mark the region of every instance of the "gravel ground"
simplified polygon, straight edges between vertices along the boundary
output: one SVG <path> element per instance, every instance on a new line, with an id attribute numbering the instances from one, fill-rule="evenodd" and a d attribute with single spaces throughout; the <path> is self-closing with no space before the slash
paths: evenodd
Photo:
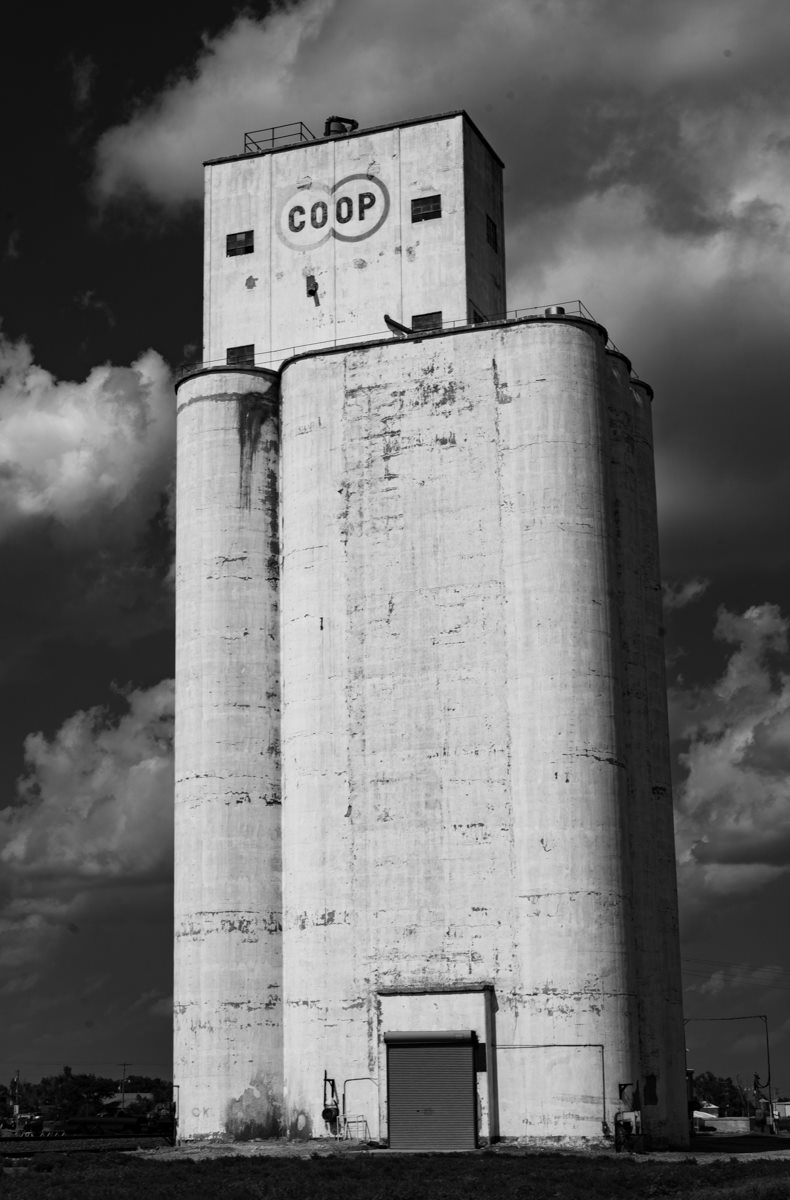
<path id="1" fill-rule="evenodd" d="M 564 1149 L 553 1144 L 523 1146 L 513 1143 L 499 1143 L 492 1148 L 495 1154 L 526 1156 L 550 1153 L 586 1157 L 614 1157 L 641 1162 L 655 1162 L 666 1163 L 695 1161 L 701 1165 L 711 1162 L 733 1159 L 747 1161 L 757 1158 L 790 1159 L 790 1133 L 771 1137 L 752 1135 L 738 1138 L 725 1135 L 693 1138 L 690 1150 L 616 1154 L 610 1149 Z M 246 1157 L 261 1156 L 309 1158 L 353 1154 L 393 1157 L 398 1154 L 416 1155 L 422 1151 L 390 1151 L 386 1148 L 372 1147 L 363 1142 L 322 1139 L 300 1142 L 283 1139 L 235 1143 L 211 1141 L 196 1141 L 173 1146 L 161 1144 L 153 1147 L 130 1150 L 136 1156 L 164 1161 L 190 1160 L 201 1161 L 223 1157 Z M 466 1154 L 477 1155 L 487 1152 L 484 1147 Z"/>
<path id="2" fill-rule="evenodd" d="M 231 1143 L 212 1140 L 190 1142 L 172 1146 L 161 1138 L 122 1138 L 40 1139 L 3 1139 L 0 1143 L 0 1159 L 22 1159 L 48 1153 L 68 1154 L 82 1152 L 123 1151 L 131 1156 L 160 1161 L 203 1161 L 226 1157 L 275 1157 L 308 1158 L 360 1155 L 390 1158 L 402 1153 L 411 1157 L 423 1152 L 392 1151 L 351 1140 L 314 1139 L 309 1141 L 268 1140 Z M 723 1159 L 745 1161 L 757 1158 L 776 1160 L 790 1159 L 790 1134 L 781 1134 L 773 1137 L 752 1135 L 737 1138 L 720 1135 L 693 1138 L 691 1150 L 616 1155 L 611 1149 L 589 1148 L 562 1148 L 553 1143 L 524 1146 L 513 1143 L 500 1143 L 492 1148 L 494 1153 L 512 1156 L 529 1156 L 560 1153 L 575 1157 L 615 1157 L 641 1162 L 669 1163 L 695 1161 L 701 1165 Z M 474 1156 L 487 1152 L 483 1149 L 465 1152 Z"/>

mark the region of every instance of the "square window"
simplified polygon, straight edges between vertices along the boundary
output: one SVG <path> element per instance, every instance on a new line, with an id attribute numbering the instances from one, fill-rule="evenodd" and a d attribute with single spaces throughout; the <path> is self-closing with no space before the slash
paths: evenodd
<path id="1" fill-rule="evenodd" d="M 232 256 L 253 253 L 254 249 L 254 230 L 246 231 L 228 234 L 226 237 L 226 256 Z"/>
<path id="2" fill-rule="evenodd" d="M 226 361 L 228 366 L 255 366 L 255 346 L 253 344 L 227 348 L 227 354 Z"/>
<path id="3" fill-rule="evenodd" d="M 441 310 L 427 313 L 413 315 L 411 328 L 413 332 L 418 332 L 437 328 L 441 329 L 443 321 Z"/>
<path id="4" fill-rule="evenodd" d="M 438 218 L 442 216 L 441 205 L 441 195 L 434 195 L 411 200 L 411 218 L 413 223 L 415 222 Z"/>
<path id="5" fill-rule="evenodd" d="M 494 251 L 498 251 L 498 231 L 497 226 L 490 216 L 486 215 L 486 231 L 487 241 Z"/>

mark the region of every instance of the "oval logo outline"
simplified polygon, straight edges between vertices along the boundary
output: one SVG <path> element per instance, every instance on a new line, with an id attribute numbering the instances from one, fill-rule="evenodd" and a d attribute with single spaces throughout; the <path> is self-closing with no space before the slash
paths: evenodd
<path id="1" fill-rule="evenodd" d="M 385 184 L 378 177 L 363 173 L 353 173 L 340 179 L 328 190 L 320 185 L 312 189 L 312 204 L 307 203 L 308 199 L 303 190 L 291 193 L 281 208 L 276 227 L 281 240 L 291 248 L 303 251 L 317 248 L 332 236 L 340 241 L 353 242 L 361 241 L 375 234 L 381 227 L 389 214 L 391 203 L 389 192 Z M 352 197 L 340 195 L 334 204 L 327 203 L 330 197 L 334 197 L 343 187 L 356 181 L 363 181 L 374 185 L 382 200 L 382 210 L 372 225 L 359 233 L 346 233 L 337 227 L 350 223 L 353 214 L 354 202 Z M 311 213 L 318 204 L 327 208 L 327 219 L 319 226 L 312 220 Z M 365 193 L 358 192 L 357 224 L 365 219 L 365 214 L 374 206 L 361 203 Z M 325 230 L 319 238 L 307 240 L 301 244 L 294 237 L 302 231 L 311 231 Z M 338 210 L 341 201 L 347 201 L 342 220 Z"/>

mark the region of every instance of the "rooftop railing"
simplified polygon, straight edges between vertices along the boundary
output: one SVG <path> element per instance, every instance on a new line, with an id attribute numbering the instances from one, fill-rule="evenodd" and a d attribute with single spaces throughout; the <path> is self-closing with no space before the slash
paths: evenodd
<path id="1" fill-rule="evenodd" d="M 287 124 L 248 132 L 244 133 L 244 153 L 256 153 L 279 148 L 284 146 L 309 142 L 315 140 L 315 136 L 302 121 Z"/>
<path id="2" fill-rule="evenodd" d="M 225 358 L 181 364 L 175 371 L 176 382 L 202 369 L 228 367 L 232 369 L 242 366 L 278 369 L 285 360 L 299 354 L 349 345 L 392 339 L 399 337 L 383 324 L 379 329 L 364 333 L 357 333 L 309 343 L 296 344 L 256 353 L 252 361 L 229 364 Z M 598 323 L 580 299 L 511 310 L 503 314 L 488 317 L 445 319 L 428 328 L 408 332 L 402 337 L 417 340 L 429 335 L 458 328 L 475 328 L 513 322 L 528 318 L 547 318 L 578 317 Z M 605 347 L 618 353 L 622 353 L 609 337 Z M 635 381 L 640 378 L 631 368 L 631 376 Z"/>

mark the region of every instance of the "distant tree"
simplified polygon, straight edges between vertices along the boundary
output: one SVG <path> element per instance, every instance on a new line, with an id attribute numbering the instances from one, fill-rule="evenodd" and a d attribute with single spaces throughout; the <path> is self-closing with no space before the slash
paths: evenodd
<path id="1" fill-rule="evenodd" d="M 103 1111 L 105 1099 L 122 1091 L 122 1078 L 113 1079 L 92 1074 L 76 1074 L 67 1064 L 58 1075 L 45 1077 L 35 1084 L 20 1080 L 19 1091 L 19 1104 L 24 1111 L 47 1109 L 62 1119 L 79 1116 L 91 1116 Z M 127 1096 L 140 1092 L 152 1094 L 153 1099 L 137 1101 L 130 1099 L 124 1108 L 134 1112 L 145 1112 L 159 1104 L 169 1104 L 172 1096 L 172 1085 L 169 1081 L 145 1076 L 126 1076 L 124 1090 Z M 10 1114 L 13 1100 L 8 1086 L 0 1084 L 0 1117 Z"/>
<path id="2" fill-rule="evenodd" d="M 722 1116 L 739 1116 L 746 1115 L 747 1109 L 745 1099 L 742 1092 L 733 1081 L 731 1077 L 720 1077 L 707 1070 L 694 1077 L 694 1093 L 700 1100 L 707 1101 L 718 1106 Z"/>
<path id="3" fill-rule="evenodd" d="M 66 1065 L 60 1075 L 44 1077 L 38 1085 L 33 1085 L 36 1106 L 43 1106 L 55 1110 L 59 1118 L 64 1119 L 77 1116 L 91 1115 L 100 1110 L 102 1098 L 119 1090 L 116 1081 L 89 1074 L 76 1074 Z"/>

